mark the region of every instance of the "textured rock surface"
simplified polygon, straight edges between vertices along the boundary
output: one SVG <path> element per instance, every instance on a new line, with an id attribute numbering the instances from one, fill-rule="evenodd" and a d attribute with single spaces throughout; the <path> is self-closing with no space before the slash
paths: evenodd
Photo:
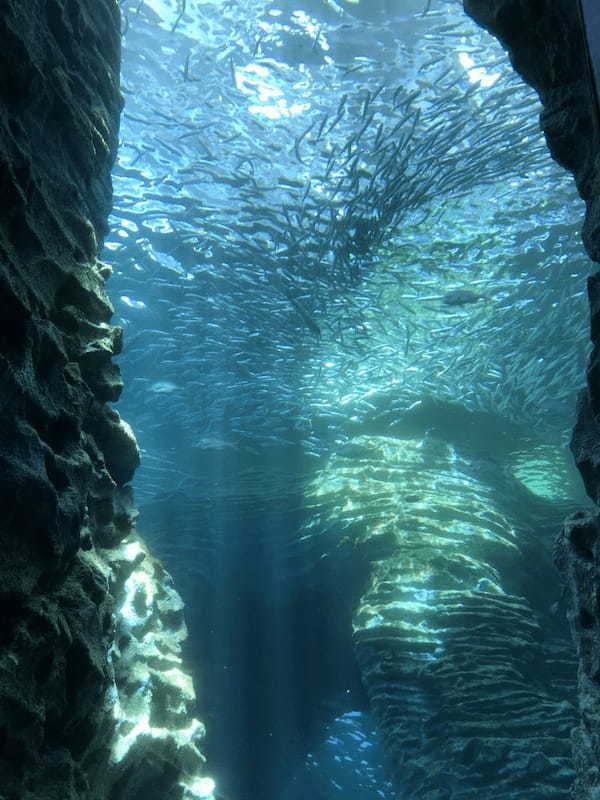
<path id="1" fill-rule="evenodd" d="M 182 784 L 182 768 L 193 786 L 200 756 L 195 749 L 199 729 L 191 730 L 189 747 L 175 732 L 144 749 L 141 741 L 120 762 L 111 754 L 123 733 L 123 721 L 115 717 L 115 677 L 119 700 L 132 684 L 128 669 L 140 669 L 113 640 L 129 566 L 116 563 L 135 520 L 127 485 L 140 458 L 132 432 L 106 402 L 118 399 L 122 383 L 112 357 L 121 347 L 121 331 L 109 324 L 112 310 L 103 288 L 110 269 L 95 260 L 111 204 L 110 170 L 115 156 L 121 99 L 118 87 L 120 54 L 119 15 L 116 0 L 32 0 L 26 3 L 6 0 L 0 15 L 0 182 L 2 205 L 0 220 L 0 664 L 0 799 L 7 800 L 109 798 L 206 796 L 206 782 L 189 791 Z M 149 706 L 164 727 L 194 726 L 188 710 L 191 687 L 178 673 L 178 642 L 181 637 L 181 611 L 164 575 L 148 555 L 158 605 L 146 622 L 146 633 L 164 627 L 164 641 L 154 663 L 156 692 Z M 139 767 L 144 760 L 153 760 L 153 785 L 140 786 Z M 172 686 L 163 666 L 172 664 Z"/>
<path id="2" fill-rule="evenodd" d="M 576 668 L 566 627 L 551 617 L 550 606 L 559 596 L 536 596 L 532 585 L 545 586 L 554 579 L 547 530 L 550 519 L 558 528 L 562 510 L 536 500 L 515 480 L 497 475 L 486 475 L 484 465 L 451 443 L 427 434 L 407 439 L 373 435 L 355 437 L 316 480 L 315 496 L 337 524 L 347 529 L 349 541 L 372 562 L 372 576 L 354 616 L 355 646 L 371 706 L 387 745 L 399 795 L 429 800 L 488 797 L 492 791 L 497 798 L 567 798 L 573 778 L 569 735 L 575 719 L 573 676 Z M 518 509 L 532 508 L 540 502 L 537 520 L 525 520 Z M 535 449 L 529 445 L 531 471 L 535 470 Z M 493 454 L 493 438 L 486 439 L 487 455 Z"/>
<path id="3" fill-rule="evenodd" d="M 600 796 L 600 750 L 597 733 L 600 728 L 600 716 L 598 702 L 600 682 L 600 663 L 598 642 L 600 627 L 600 609 L 598 599 L 598 588 L 600 584 L 600 531 L 597 518 L 584 512 L 572 516 L 567 522 L 557 545 L 557 560 L 567 576 L 572 595 L 569 616 L 579 658 L 579 691 L 581 723 L 573 732 L 573 746 L 577 775 L 574 796 L 578 798 L 595 798 Z"/>
<path id="4" fill-rule="evenodd" d="M 150 555 L 145 544 L 132 532 L 116 548 L 91 550 L 87 557 L 102 574 L 116 603 L 114 634 L 109 653 L 112 683 L 106 698 L 106 704 L 116 724 L 112 738 L 110 762 L 98 781 L 103 787 L 103 796 L 115 800 L 131 798 L 203 798 L 211 796 L 213 781 L 202 777 L 204 758 L 198 747 L 205 734 L 204 726 L 192 716 L 196 699 L 190 676 L 183 671 L 180 653 L 181 644 L 187 636 L 183 615 L 183 603 L 164 567 Z"/>
<path id="5" fill-rule="evenodd" d="M 514 67 L 539 93 L 543 106 L 541 121 L 552 157 L 573 173 L 579 192 L 587 204 L 582 239 L 591 259 L 600 262 L 600 153 L 598 133 L 600 121 L 594 119 L 583 38 L 577 3 L 570 0 L 544 0 L 534 3 L 523 0 L 464 0 L 465 10 L 507 46 Z M 600 631 L 597 618 L 597 595 L 599 588 L 600 553 L 597 546 L 597 520 L 587 517 L 570 519 L 558 545 L 558 560 L 568 580 L 571 606 L 570 614 L 572 629 L 580 661 L 578 682 L 581 722 L 573 737 L 577 776 L 574 797 L 583 800 L 600 797 L 600 750 L 597 744 L 600 734 L 600 718 L 595 710 L 600 702 L 598 667 L 600 663 Z M 587 386 L 580 394 L 571 446 L 589 496 L 597 503 L 600 497 L 600 431 L 598 425 L 600 410 L 600 275 L 596 273 L 588 279 L 593 349 L 587 370 Z"/>

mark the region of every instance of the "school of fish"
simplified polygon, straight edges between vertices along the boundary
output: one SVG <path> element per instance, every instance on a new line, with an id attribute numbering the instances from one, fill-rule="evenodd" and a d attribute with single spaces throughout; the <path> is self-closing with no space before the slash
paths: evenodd
<path id="1" fill-rule="evenodd" d="M 538 125 L 539 101 L 513 72 L 499 44 L 466 17 L 458 0 L 399 0 L 394 4 L 316 0 L 269 2 L 262 0 L 123 0 L 123 90 L 125 98 L 119 158 L 114 171 L 115 205 L 104 257 L 115 269 L 108 286 L 126 338 L 121 364 L 127 387 L 118 408 L 135 429 L 144 454 L 135 487 L 140 503 L 164 491 L 192 488 L 199 479 L 189 467 L 191 454 L 294 445 L 317 458 L 348 440 L 348 421 L 375 419 L 381 408 L 404 410 L 429 395 L 494 413 L 532 428 L 541 436 L 564 440 L 572 421 L 576 390 L 583 382 L 587 351 L 585 277 L 590 270 L 578 238 L 582 207 L 570 178 L 550 160 Z"/>

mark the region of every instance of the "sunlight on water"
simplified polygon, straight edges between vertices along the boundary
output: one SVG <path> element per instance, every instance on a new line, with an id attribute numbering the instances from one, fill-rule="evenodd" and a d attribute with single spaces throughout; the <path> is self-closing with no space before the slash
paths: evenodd
<path id="1" fill-rule="evenodd" d="M 125 107 L 114 179 L 115 203 L 105 257 L 115 269 L 109 287 L 126 338 L 121 364 L 127 387 L 118 410 L 132 423 L 143 451 L 135 487 L 139 503 L 157 506 L 157 539 L 201 616 L 209 607 L 259 628 L 264 599 L 220 594 L 238 575 L 240 560 L 276 607 L 296 574 L 318 576 L 339 558 L 368 553 L 371 572 L 352 616 L 354 640 L 370 642 L 390 632 L 420 670 L 442 669 L 452 647 L 447 632 L 462 614 L 491 631 L 497 609 L 519 622 L 522 640 L 537 648 L 526 577 L 505 575 L 542 524 L 580 496 L 565 446 L 588 352 L 585 278 L 589 270 L 578 234 L 583 207 L 571 180 L 550 159 L 538 124 L 539 100 L 513 73 L 499 44 L 472 23 L 456 0 L 334 0 L 298 2 L 122 0 Z M 314 711 L 324 728 L 269 797 L 396 798 L 374 721 L 357 706 Z M 408 738 L 420 748 L 422 718 L 433 713 L 424 687 L 409 682 L 405 670 Z M 282 663 L 289 644 L 281 619 L 268 618 Z M 254 565 L 243 536 L 255 541 L 268 564 Z M 262 788 L 255 754 L 239 761 Z M 198 651 L 208 653 L 221 633 L 214 623 Z M 256 717 L 266 714 L 264 737 L 272 736 L 268 703 L 259 702 Z M 248 723 L 236 706 L 228 734 Z M 196 796 L 213 794 L 213 779 L 201 779 Z M 534 613 L 547 613 L 548 599 L 532 597 Z M 238 679 L 261 660 L 252 649 Z M 281 674 L 280 707 L 292 704 Z M 279 762 L 294 748 L 283 736 Z"/>

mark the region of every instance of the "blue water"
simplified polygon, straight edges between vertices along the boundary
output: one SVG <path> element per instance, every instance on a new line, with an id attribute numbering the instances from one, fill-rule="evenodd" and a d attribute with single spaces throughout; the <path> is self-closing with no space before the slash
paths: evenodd
<path id="1" fill-rule="evenodd" d="M 385 757 L 375 729 L 368 715 L 360 712 L 349 712 L 333 721 L 326 740 L 314 752 L 309 754 L 305 764 L 295 773 L 281 800 L 301 800 L 308 795 L 317 798 L 342 797 L 351 796 L 357 800 L 369 800 L 373 798 L 384 798 L 397 800 L 398 796 L 389 780 L 385 767 Z"/>
<path id="2" fill-rule="evenodd" d="M 190 660 L 200 686 L 207 653 L 211 653 L 215 697 L 226 699 L 238 684 L 223 676 L 237 657 L 238 683 L 244 658 L 264 681 L 278 676 L 253 657 L 252 642 L 228 641 L 229 633 L 273 624 L 273 607 L 297 616 L 307 574 L 319 585 L 310 595 L 313 616 L 332 599 L 320 561 L 333 544 L 312 551 L 298 542 L 306 483 L 333 453 L 352 452 L 357 431 L 381 432 L 383 424 L 433 398 L 522 427 L 553 453 L 534 490 L 559 501 L 577 491 L 574 476 L 558 482 L 550 477 L 561 463 L 587 355 L 586 263 L 579 236 L 582 207 L 570 178 L 551 162 L 539 131 L 537 98 L 513 73 L 499 45 L 470 21 L 454 0 L 356 2 L 309 0 L 301 2 L 122 0 L 124 113 L 114 181 L 115 203 L 104 258 L 115 270 L 108 286 L 126 341 L 120 364 L 127 385 L 117 409 L 136 431 L 143 458 L 134 483 L 143 532 L 171 570 L 189 608 Z M 318 728 L 290 712 L 288 728 L 278 750 L 267 741 L 278 709 L 266 711 L 259 750 L 278 790 L 265 798 L 394 798 L 382 748 L 363 703 L 339 705 L 317 715 Z M 223 742 L 211 744 L 216 770 L 228 771 L 225 763 L 253 725 L 239 714 Z M 316 691 L 310 698 L 318 705 L 330 687 L 315 656 Z M 249 781 L 260 782 L 251 748 L 244 755 Z M 201 698 L 201 711 L 218 720 L 224 709 Z M 269 752 L 281 752 L 285 771 L 268 765 Z M 161 523 L 148 509 L 162 497 Z M 355 693 L 353 668 L 343 675 Z M 293 695 L 292 675 L 281 692 Z M 301 660 L 291 647 L 282 657 Z"/>
<path id="3" fill-rule="evenodd" d="M 127 388 L 119 408 L 133 423 L 146 456 L 136 479 L 139 499 L 186 484 L 189 449 L 265 446 L 302 441 L 305 452 L 319 454 L 347 435 L 339 418 L 369 414 L 368 393 L 394 387 L 405 407 L 424 392 L 555 432 L 567 430 L 586 355 L 585 261 L 579 239 L 580 204 L 570 178 L 549 160 L 539 128 L 537 98 L 513 74 L 499 46 L 465 17 L 457 2 L 435 3 L 424 17 L 421 3 L 377 5 L 367 21 L 349 4 L 190 4 L 179 21 L 175 3 L 122 3 L 128 27 L 124 40 L 123 89 L 126 97 L 119 160 L 114 172 L 115 206 L 107 256 L 117 272 L 109 287 L 127 337 L 122 366 Z M 484 296 L 479 302 L 461 307 L 445 306 L 443 296 L 464 288 Z"/>

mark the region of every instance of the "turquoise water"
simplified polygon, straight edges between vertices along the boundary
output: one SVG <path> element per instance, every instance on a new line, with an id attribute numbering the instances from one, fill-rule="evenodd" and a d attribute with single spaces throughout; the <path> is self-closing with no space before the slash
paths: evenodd
<path id="1" fill-rule="evenodd" d="M 463 14 L 461 3 L 439 0 L 270 2 L 123 0 L 123 112 L 119 158 L 114 170 L 115 204 L 104 257 L 115 269 L 109 284 L 117 322 L 125 327 L 125 349 L 120 361 L 126 386 L 118 411 L 132 424 L 143 452 L 134 487 L 142 512 L 159 497 L 171 498 L 172 510 L 162 511 L 163 534 L 153 515 L 145 515 L 151 539 L 173 573 L 194 618 L 195 586 L 239 572 L 206 566 L 209 552 L 229 559 L 223 531 L 236 528 L 228 513 L 247 520 L 239 538 L 259 532 L 269 544 L 259 551 L 273 569 L 284 573 L 295 546 L 309 481 L 341 452 L 361 454 L 357 435 L 439 436 L 479 458 L 492 450 L 493 470 L 519 482 L 530 495 L 559 506 L 584 500 L 566 448 L 587 354 L 586 262 L 578 233 L 583 209 L 570 178 L 550 160 L 538 125 L 539 101 L 514 74 L 500 46 Z M 287 771 L 286 798 L 296 799 L 298 781 L 309 781 L 315 798 L 355 790 L 353 797 L 394 797 L 367 710 L 347 705 L 321 716 L 343 732 L 315 735 L 311 754 Z M 284 557 L 279 534 L 252 520 L 251 510 L 279 503 L 286 521 Z M 211 536 L 204 511 L 170 527 L 177 506 L 192 502 L 211 507 Z M 190 625 L 194 657 L 206 654 L 206 640 Z M 480 422 L 468 435 L 452 407 Z M 222 611 L 219 625 L 239 626 L 234 610 Z M 301 560 L 321 558 L 319 547 Z"/>

